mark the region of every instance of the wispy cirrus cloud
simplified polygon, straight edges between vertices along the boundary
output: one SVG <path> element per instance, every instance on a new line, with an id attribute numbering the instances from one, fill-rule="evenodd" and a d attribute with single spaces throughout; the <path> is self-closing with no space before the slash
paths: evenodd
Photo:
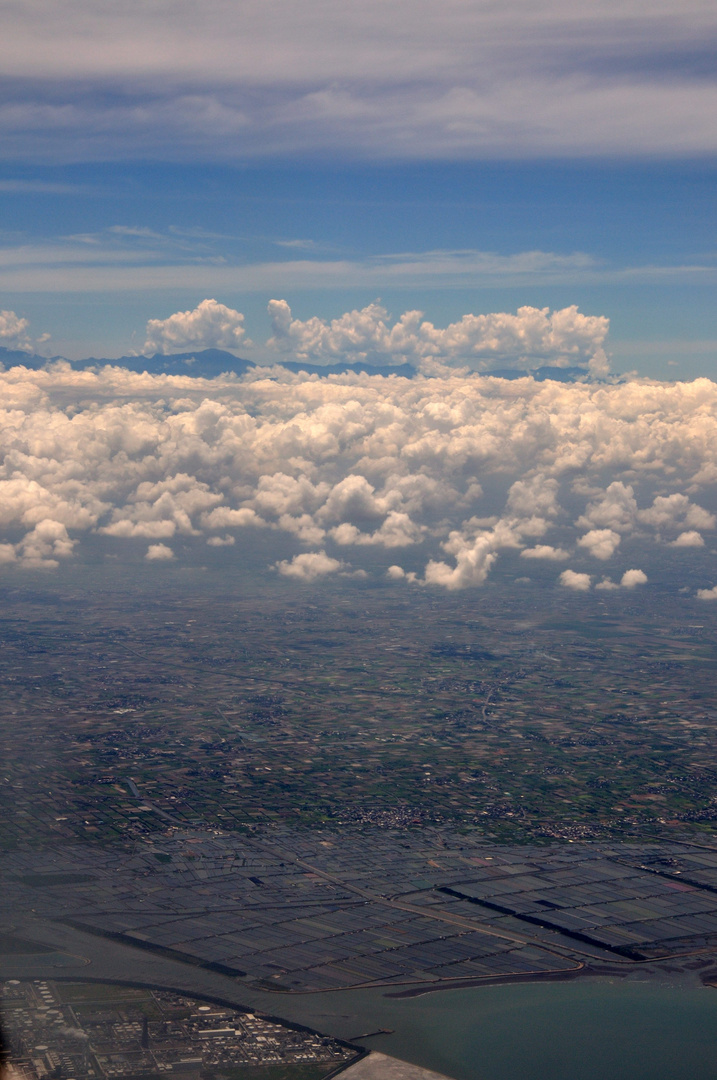
<path id="1" fill-rule="evenodd" d="M 706 285 L 717 280 L 717 265 L 712 257 L 680 264 L 619 266 L 597 259 L 589 253 L 530 250 L 507 253 L 472 249 L 408 251 L 371 255 L 344 254 L 338 257 L 311 246 L 310 241 L 261 240 L 263 247 L 278 245 L 295 256 L 279 259 L 248 256 L 250 241 L 197 230 L 169 229 L 162 232 L 135 225 L 116 225 L 99 232 L 0 246 L 0 288 L 8 292 L 107 292 L 180 290 L 200 292 L 275 292 L 293 289 L 341 289 L 364 288 L 378 291 L 397 288 L 508 287 L 566 284 L 701 282 Z"/>
<path id="2" fill-rule="evenodd" d="M 0 179 L 0 193 L 7 194 L 48 195 L 78 195 L 87 194 L 91 189 L 88 185 L 45 181 L 36 179 L 18 178 Z"/>

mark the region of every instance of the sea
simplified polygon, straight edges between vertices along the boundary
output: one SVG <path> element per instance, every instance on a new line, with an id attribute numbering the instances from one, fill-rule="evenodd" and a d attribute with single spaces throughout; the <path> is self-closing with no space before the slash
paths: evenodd
<path id="1" fill-rule="evenodd" d="M 273 1012 L 350 1040 L 385 1027 L 394 1032 L 358 1040 L 368 1047 L 461 1080 L 715 1080 L 717 1076 L 717 989 L 681 979 L 661 982 L 584 978 L 564 983 L 523 983 L 441 991 L 410 998 L 385 997 L 385 992 L 366 990 L 273 999 Z"/>

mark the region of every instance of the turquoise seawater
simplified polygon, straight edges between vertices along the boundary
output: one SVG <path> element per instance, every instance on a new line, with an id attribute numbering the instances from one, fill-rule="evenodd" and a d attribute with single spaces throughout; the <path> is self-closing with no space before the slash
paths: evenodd
<path id="1" fill-rule="evenodd" d="M 272 1011 L 348 1038 L 382 1027 L 395 1029 L 394 1034 L 366 1039 L 365 1045 L 444 1073 L 459 1080 L 715 1080 L 717 1076 L 717 990 L 693 985 L 584 979 L 566 983 L 529 983 L 440 992 L 409 999 L 390 999 L 375 991 L 357 991 L 276 1001 Z"/>

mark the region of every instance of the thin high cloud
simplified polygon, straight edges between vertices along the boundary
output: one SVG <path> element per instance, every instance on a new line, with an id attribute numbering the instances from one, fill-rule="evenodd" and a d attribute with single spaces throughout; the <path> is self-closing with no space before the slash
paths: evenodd
<path id="1" fill-rule="evenodd" d="M 686 283 L 710 284 L 717 282 L 717 270 L 711 253 L 696 262 L 660 265 L 611 265 L 580 251 L 566 253 L 536 250 L 509 253 L 474 250 L 435 250 L 363 256 L 347 254 L 340 258 L 315 253 L 309 258 L 306 240 L 295 249 L 301 257 L 273 260 L 244 257 L 231 238 L 174 229 L 162 234 L 139 227 L 115 226 L 105 231 L 31 242 L 0 245 L 0 288 L 12 293 L 74 293 L 159 292 L 173 289 L 198 293 L 275 293 L 297 289 L 384 289 L 409 288 L 534 287 L 544 285 Z"/>
<path id="2" fill-rule="evenodd" d="M 640 590 L 649 578 L 634 556 L 670 563 L 672 577 L 691 567 L 705 543 L 713 544 L 717 522 L 712 509 L 717 481 L 717 385 L 706 378 L 690 383 L 563 384 L 522 379 L 511 381 L 445 370 L 429 378 L 350 374 L 319 379 L 275 368 L 212 380 L 133 373 L 115 366 L 80 372 L 58 363 L 38 372 L 16 367 L 1 374 L 0 562 L 9 568 L 50 569 L 82 556 L 87 539 L 168 569 L 204 551 L 240 564 L 261 536 L 282 538 L 287 555 L 266 562 L 266 572 L 285 580 L 286 587 L 317 587 L 335 575 L 371 575 L 389 587 L 459 590 L 483 587 L 503 562 L 521 556 L 568 591 L 607 597 L 611 590 Z M 702 581 L 700 598 L 712 599 L 714 581 Z"/>
<path id="3" fill-rule="evenodd" d="M 414 159 L 616 154 L 696 154 L 717 150 L 717 90 L 713 61 L 717 32 L 715 6 L 699 0 L 688 3 L 602 0 L 582 5 L 555 0 L 539 5 L 523 0 L 491 5 L 454 0 L 361 0 L 346 6 L 323 0 L 245 0 L 209 0 L 201 5 L 175 0 L 169 17 L 163 0 L 137 0 L 120 5 L 98 5 L 92 0 L 30 0 L 5 6 L 0 16 L 0 51 L 6 82 L 0 125 L 5 158 L 84 160 L 163 158 L 241 159 L 333 153 L 370 158 Z"/>

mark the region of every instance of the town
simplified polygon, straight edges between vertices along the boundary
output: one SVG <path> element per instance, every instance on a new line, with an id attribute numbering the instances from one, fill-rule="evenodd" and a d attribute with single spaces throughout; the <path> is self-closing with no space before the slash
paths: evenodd
<path id="1" fill-rule="evenodd" d="M 264 1080 L 277 1080 L 286 1075 L 298 1080 L 322 1080 L 357 1057 L 357 1051 L 332 1039 L 275 1022 L 261 1016 L 160 991 L 105 984 L 7 980 L 0 988 L 3 1013 L 11 1053 L 10 1076 L 14 1080 L 123 1080 L 128 1077 L 177 1077 L 186 1080 L 242 1076 L 247 1080 L 258 1065 Z"/>

